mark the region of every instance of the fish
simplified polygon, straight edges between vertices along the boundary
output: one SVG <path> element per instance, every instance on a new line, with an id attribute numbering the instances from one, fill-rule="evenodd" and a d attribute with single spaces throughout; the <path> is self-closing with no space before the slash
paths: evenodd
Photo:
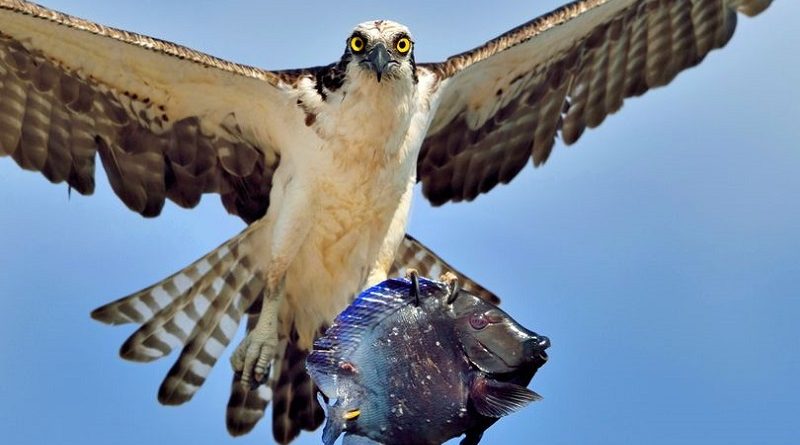
<path id="1" fill-rule="evenodd" d="M 549 339 L 525 328 L 498 307 L 460 288 L 455 280 L 437 281 L 412 274 L 408 277 L 389 279 L 362 292 L 333 322 L 323 335 L 316 340 L 306 362 L 307 369 L 318 388 L 327 417 L 322 439 L 325 445 L 332 445 L 344 432 L 343 445 L 439 444 L 464 434 L 461 445 L 477 445 L 488 428 L 500 418 L 518 410 L 542 397 L 527 387 L 537 371 L 548 360 Z"/>

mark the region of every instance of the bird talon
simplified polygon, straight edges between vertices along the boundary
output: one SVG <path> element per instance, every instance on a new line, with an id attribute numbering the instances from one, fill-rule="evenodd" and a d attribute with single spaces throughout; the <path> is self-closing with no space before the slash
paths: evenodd
<path id="1" fill-rule="evenodd" d="M 255 338 L 254 332 L 251 332 L 242 342 L 237 348 L 231 358 L 231 364 L 236 374 L 241 376 L 239 380 L 242 385 L 246 387 L 255 387 L 261 384 L 268 375 L 271 368 L 270 364 L 274 357 L 277 345 L 277 341 L 272 341 L 268 338 L 263 339 L 259 338 Z"/>
<path id="2" fill-rule="evenodd" d="M 440 281 L 446 284 L 449 293 L 446 302 L 448 305 L 453 303 L 457 297 L 459 293 L 460 289 L 460 284 L 457 277 L 453 272 L 448 271 L 440 276 Z"/>
<path id="3" fill-rule="evenodd" d="M 415 307 L 420 305 L 419 274 L 417 270 L 412 268 L 408 268 L 406 272 L 406 277 L 411 280 L 412 286 L 411 293 L 414 300 Z"/>

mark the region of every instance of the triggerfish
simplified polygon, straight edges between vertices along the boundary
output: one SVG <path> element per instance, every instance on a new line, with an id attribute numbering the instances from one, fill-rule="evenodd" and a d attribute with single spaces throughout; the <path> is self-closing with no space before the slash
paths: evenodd
<path id="1" fill-rule="evenodd" d="M 535 373 L 547 360 L 548 339 L 524 328 L 498 307 L 458 288 L 456 282 L 446 283 L 413 277 L 390 279 L 363 292 L 335 320 L 325 334 L 316 340 L 306 362 L 308 371 L 320 390 L 327 406 L 327 421 L 323 433 L 323 444 L 332 445 L 343 432 L 343 444 L 439 444 L 463 434 L 462 445 L 477 445 L 485 430 L 500 418 L 542 397 L 526 387 Z"/>

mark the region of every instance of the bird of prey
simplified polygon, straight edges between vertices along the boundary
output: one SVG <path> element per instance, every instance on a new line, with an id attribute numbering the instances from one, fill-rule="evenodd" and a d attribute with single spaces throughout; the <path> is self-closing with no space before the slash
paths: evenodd
<path id="1" fill-rule="evenodd" d="M 413 37 L 405 26 L 386 20 L 363 22 L 345 37 L 342 59 L 330 65 L 298 70 L 268 71 L 228 62 L 167 42 L 81 20 L 24 1 L 0 0 L 0 155 L 9 155 L 21 166 L 85 195 L 93 192 L 95 158 L 98 153 L 113 189 L 128 207 L 145 216 L 157 216 L 167 199 L 187 208 L 196 205 L 204 193 L 219 193 L 226 209 L 250 224 L 244 231 L 168 279 L 94 311 L 93 317 L 112 324 L 135 322 L 142 325 L 121 348 L 123 358 L 149 362 L 181 347 L 181 354 L 159 390 L 159 401 L 176 405 L 192 398 L 246 316 L 248 335 L 232 356 L 235 377 L 227 418 L 230 433 L 245 434 L 260 419 L 269 400 L 274 399 L 273 431 L 277 440 L 286 443 L 302 429 L 315 429 L 323 419 L 313 386 L 303 372 L 303 357 L 312 340 L 360 289 L 413 266 L 426 276 L 453 271 L 467 288 L 491 300 L 496 298 L 404 232 L 412 189 L 420 181 L 424 195 L 435 205 L 471 199 L 511 180 L 531 159 L 536 166 L 545 162 L 558 136 L 569 145 L 621 107 L 624 99 L 665 84 L 731 39 L 738 13 L 754 15 L 767 8 L 771 0 L 586 0 L 574 2 L 507 32 L 481 46 L 438 63 L 416 64 Z"/>

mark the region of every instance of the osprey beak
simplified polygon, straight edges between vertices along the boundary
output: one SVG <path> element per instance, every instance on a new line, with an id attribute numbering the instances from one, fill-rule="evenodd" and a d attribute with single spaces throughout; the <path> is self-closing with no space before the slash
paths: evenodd
<path id="1" fill-rule="evenodd" d="M 383 73 L 391 61 L 391 58 L 386 48 L 382 43 L 377 43 L 367 54 L 367 59 L 371 67 L 377 76 L 377 81 L 380 83 Z"/>

